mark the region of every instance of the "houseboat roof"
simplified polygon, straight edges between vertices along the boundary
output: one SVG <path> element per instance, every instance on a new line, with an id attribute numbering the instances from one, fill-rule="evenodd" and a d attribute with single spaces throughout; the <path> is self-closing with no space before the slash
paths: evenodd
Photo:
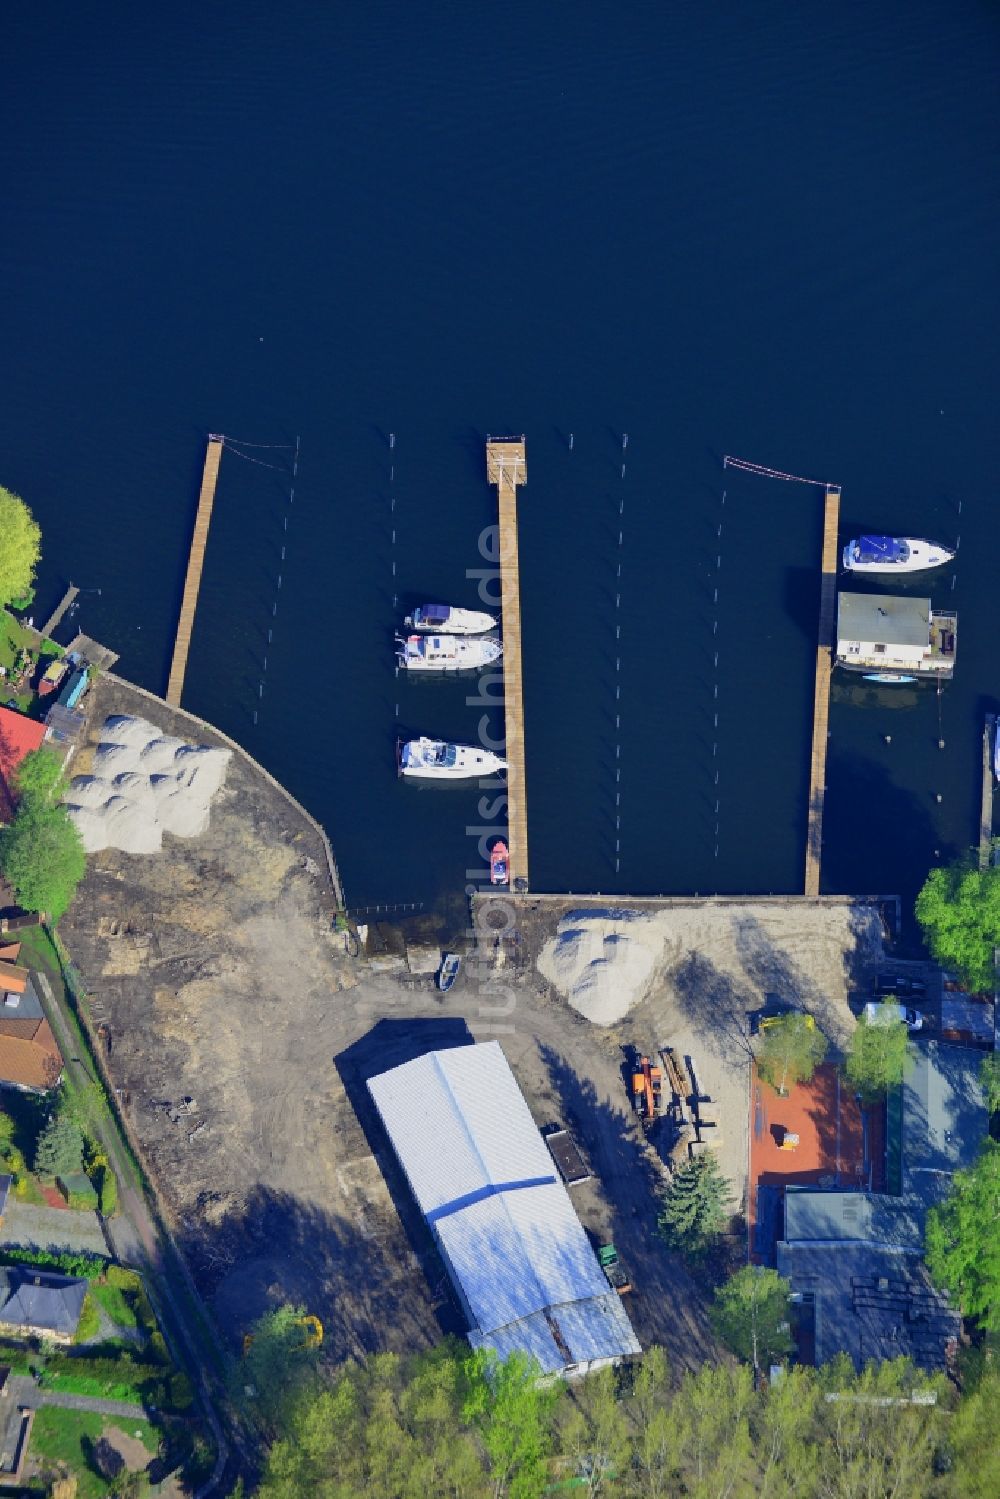
<path id="1" fill-rule="evenodd" d="M 895 595 L 840 592 L 838 596 L 838 634 L 840 639 L 871 641 L 906 647 L 927 647 L 930 635 L 931 599 Z"/>

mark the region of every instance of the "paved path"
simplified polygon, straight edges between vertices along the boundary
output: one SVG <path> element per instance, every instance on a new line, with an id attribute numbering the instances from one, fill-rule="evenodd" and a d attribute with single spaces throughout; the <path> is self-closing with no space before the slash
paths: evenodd
<path id="1" fill-rule="evenodd" d="M 109 1250 L 98 1215 L 94 1212 L 55 1208 L 27 1203 L 17 1199 L 11 1194 L 3 1219 L 0 1244 L 55 1251 L 80 1252 L 108 1256 Z"/>
<path id="2" fill-rule="evenodd" d="M 46 1405 L 67 1409 L 86 1411 L 126 1419 L 147 1421 L 149 1417 L 144 1407 L 138 1404 L 56 1391 L 49 1388 L 41 1388 L 29 1376 L 11 1376 L 9 1383 L 11 1407 L 15 1408 L 20 1405 L 36 1409 Z"/>

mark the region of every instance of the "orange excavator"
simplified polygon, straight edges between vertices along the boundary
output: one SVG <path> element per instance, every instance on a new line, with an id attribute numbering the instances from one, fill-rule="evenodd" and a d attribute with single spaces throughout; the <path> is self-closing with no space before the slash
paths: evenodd
<path id="1" fill-rule="evenodd" d="M 633 1102 L 644 1128 L 648 1129 L 660 1115 L 662 1103 L 662 1069 L 652 1064 L 648 1056 L 642 1055 L 639 1059 L 638 1070 L 633 1072 L 632 1081 Z"/>

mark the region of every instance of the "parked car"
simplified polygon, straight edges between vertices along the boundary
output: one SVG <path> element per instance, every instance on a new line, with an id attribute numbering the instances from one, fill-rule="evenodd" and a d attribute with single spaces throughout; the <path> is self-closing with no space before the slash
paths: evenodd
<path id="1" fill-rule="evenodd" d="M 912 996 L 923 995 L 926 991 L 926 985 L 923 981 L 901 975 L 884 973 L 876 977 L 873 992 L 877 995 Z"/>
<path id="2" fill-rule="evenodd" d="M 869 1024 L 887 1024 L 897 1020 L 903 1020 L 910 1031 L 922 1030 L 924 1023 L 924 1016 L 920 1011 L 891 1001 L 870 1001 L 864 1006 L 864 1017 Z"/>

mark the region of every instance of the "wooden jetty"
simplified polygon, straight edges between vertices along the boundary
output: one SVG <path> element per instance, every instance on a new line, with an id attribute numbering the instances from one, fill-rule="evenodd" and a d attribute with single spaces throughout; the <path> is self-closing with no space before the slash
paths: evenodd
<path id="1" fill-rule="evenodd" d="M 508 804 L 508 837 L 510 886 L 515 892 L 528 889 L 528 850 L 521 644 L 521 630 L 517 520 L 517 487 L 526 483 L 526 455 L 524 436 L 519 439 L 486 440 L 487 481 L 497 486 L 499 506 L 499 542 L 503 636 L 503 663 Z"/>
<path id="2" fill-rule="evenodd" d="M 76 599 L 79 593 L 79 588 L 71 583 L 56 608 L 42 627 L 39 632 L 42 638 L 51 638 L 52 634 Z"/>
<path id="3" fill-rule="evenodd" d="M 818 897 L 820 888 L 820 880 L 828 739 L 829 704 L 834 642 L 839 520 L 841 489 L 839 485 L 826 484 L 821 572 L 821 584 L 814 697 L 813 731 L 809 789 L 804 892 L 807 897 Z"/>
<path id="4" fill-rule="evenodd" d="M 172 707 L 180 706 L 207 542 L 224 439 L 221 435 L 209 434 L 201 488 L 190 552 L 166 696 L 166 700 Z"/>
<path id="5" fill-rule="evenodd" d="M 979 869 L 984 872 L 992 863 L 993 843 L 993 797 L 994 781 L 993 746 L 997 723 L 996 715 L 987 714 L 984 723 L 982 749 L 982 782 L 979 845 Z"/>

